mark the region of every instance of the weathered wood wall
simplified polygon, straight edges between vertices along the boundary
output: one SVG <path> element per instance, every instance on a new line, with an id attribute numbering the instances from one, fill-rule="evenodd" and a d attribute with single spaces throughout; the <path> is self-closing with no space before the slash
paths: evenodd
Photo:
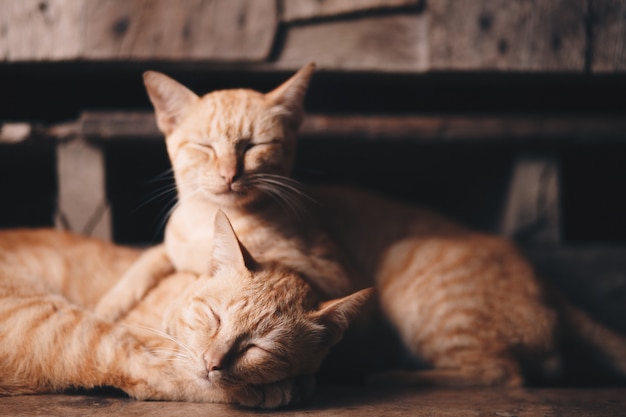
<path id="1" fill-rule="evenodd" d="M 626 70 L 626 0 L 548 0 L 544 1 L 506 0 L 461 1 L 455 0 L 296 0 L 109 0 L 5 0 L 0 3 L 0 62 L 174 60 L 210 64 L 255 64 L 252 68 L 295 69 L 313 59 L 322 69 L 409 72 L 448 71 L 484 71 L 613 72 Z"/>

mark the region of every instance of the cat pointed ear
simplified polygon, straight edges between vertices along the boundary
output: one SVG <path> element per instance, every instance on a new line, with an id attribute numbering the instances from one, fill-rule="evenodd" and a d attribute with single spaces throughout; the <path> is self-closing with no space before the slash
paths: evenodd
<path id="1" fill-rule="evenodd" d="M 153 71 L 146 71 L 143 75 L 145 87 L 155 110 L 158 128 L 167 136 L 172 133 L 179 124 L 187 112 L 192 104 L 198 100 L 198 96 L 186 87 L 169 77 L 161 73 Z"/>
<path id="2" fill-rule="evenodd" d="M 216 212 L 214 223 L 213 250 L 212 258 L 214 267 L 225 266 L 229 266 L 241 270 L 246 268 L 244 255 L 238 239 L 227 216 L 221 209 Z"/>
<path id="3" fill-rule="evenodd" d="M 300 69 L 288 80 L 272 91 L 266 94 L 271 103 L 277 106 L 292 119 L 295 128 L 298 128 L 303 116 L 303 104 L 305 95 L 315 69 L 315 64 L 311 62 Z"/>
<path id="4" fill-rule="evenodd" d="M 221 266 L 229 266 L 241 270 L 255 270 L 258 266 L 254 259 L 244 246 L 240 243 L 232 226 L 227 216 L 222 210 L 218 210 L 215 215 L 214 228 L 212 262 L 213 268 L 217 268 Z"/>
<path id="5" fill-rule="evenodd" d="M 328 339 L 326 340 L 331 346 L 337 343 L 341 339 L 351 323 L 358 317 L 365 312 L 366 307 L 370 306 L 373 301 L 376 292 L 374 288 L 366 288 L 345 297 L 324 302 L 320 305 L 320 309 L 313 314 L 313 319 L 326 328 L 328 332 Z"/>

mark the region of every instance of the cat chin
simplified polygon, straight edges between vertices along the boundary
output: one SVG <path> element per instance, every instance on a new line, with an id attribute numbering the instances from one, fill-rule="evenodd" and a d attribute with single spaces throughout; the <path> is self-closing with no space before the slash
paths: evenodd
<path id="1" fill-rule="evenodd" d="M 247 205 L 252 199 L 247 196 L 243 195 L 239 195 L 234 193 L 224 193 L 226 194 L 212 195 L 208 200 L 212 203 L 220 207 L 225 208 L 232 208 L 241 207 Z"/>
<path id="2" fill-rule="evenodd" d="M 232 191 L 216 194 L 211 194 L 207 193 L 205 197 L 208 202 L 223 208 L 237 208 L 247 206 L 254 203 L 262 197 L 258 193 L 250 190 L 245 191 L 247 192 L 240 192 Z"/>
<path id="3" fill-rule="evenodd" d="M 208 374 L 207 379 L 211 387 L 217 388 L 225 391 L 234 390 L 239 388 L 243 385 L 240 383 L 236 383 L 233 381 L 229 381 L 224 378 L 225 377 Z"/>

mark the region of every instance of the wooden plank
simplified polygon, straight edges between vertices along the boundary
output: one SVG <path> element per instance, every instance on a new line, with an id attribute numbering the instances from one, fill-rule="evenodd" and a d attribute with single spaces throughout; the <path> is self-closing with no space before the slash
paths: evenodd
<path id="1" fill-rule="evenodd" d="M 622 117 L 605 117 L 589 116 L 581 117 L 526 115 L 507 115 L 503 116 L 483 115 L 415 115 L 393 116 L 369 115 L 338 115 L 310 114 L 306 116 L 300 132 L 300 137 L 307 140 L 342 139 L 367 140 L 405 140 L 419 142 L 466 142 L 521 141 L 604 143 L 623 143 L 626 139 L 626 120 Z M 157 129 L 152 112 L 84 112 L 77 123 L 68 125 L 54 125 L 44 130 L 43 134 L 59 138 L 80 134 L 91 140 L 114 140 L 130 137 L 162 140 L 162 135 Z"/>
<path id="2" fill-rule="evenodd" d="M 21 142 L 27 139 L 32 133 L 32 126 L 28 123 L 19 122 L 17 123 L 8 123 L 0 124 L 0 144 L 15 143 Z"/>
<path id="3" fill-rule="evenodd" d="M 57 145 L 58 208 L 55 220 L 57 227 L 73 231 L 84 235 L 96 237 L 107 240 L 111 240 L 111 217 L 106 195 L 104 158 L 101 150 L 80 139 L 68 140 Z"/>
<path id="4" fill-rule="evenodd" d="M 508 115 L 502 116 L 474 115 L 382 116 L 364 116 L 358 115 L 348 116 L 308 115 L 303 124 L 300 136 L 310 138 L 334 138 L 339 137 L 349 139 L 368 140 L 391 139 L 421 142 L 449 142 L 464 141 L 477 142 L 500 141 L 558 141 L 599 143 L 622 142 L 626 139 L 626 120 L 619 117 L 568 117 L 533 115 Z"/>
<path id="5" fill-rule="evenodd" d="M 285 417 L 307 416 L 372 417 L 376 416 L 395 417 L 456 417 L 460 416 L 529 417 L 563 416 L 574 417 L 623 417 L 626 406 L 626 388 L 562 389 L 555 388 L 531 389 L 506 389 L 498 388 L 476 389 L 444 389 L 440 390 L 400 387 L 358 386 L 341 386 L 337 387 L 322 387 L 304 404 L 279 410 L 276 414 Z M 0 398 L 0 416 L 65 416 L 69 417 L 86 416 L 96 417 L 124 415 L 128 417 L 155 416 L 219 417 L 224 416 L 240 417 L 258 415 L 258 411 L 221 404 L 136 401 L 118 397 L 89 395 L 33 395 Z"/>
<path id="6" fill-rule="evenodd" d="M 78 123 L 81 134 L 92 140 L 105 140 L 131 137 L 134 138 L 156 138 L 163 139 L 163 135 L 158 129 L 153 112 L 83 112 L 80 117 Z"/>
<path id="7" fill-rule="evenodd" d="M 85 57 L 89 59 L 168 59 L 257 61 L 266 59 L 270 52 L 278 25 L 277 13 L 275 0 L 183 0 L 174 2 L 167 0 L 101 0 L 88 3 Z"/>
<path id="8" fill-rule="evenodd" d="M 293 26 L 287 31 L 284 46 L 275 65 L 279 68 L 294 70 L 314 59 L 320 69 L 329 70 L 390 71 L 424 71 L 427 67 L 427 28 L 424 14 L 409 13 L 387 16 L 370 17 L 353 20 L 336 21 L 314 24 Z"/>
<path id="9" fill-rule="evenodd" d="M 396 8 L 403 8 L 412 7 L 417 8 L 423 6 L 424 0 L 327 0 L 323 1 L 317 0 L 291 0 L 283 2 L 283 7 L 281 20 L 288 22 L 326 17 L 333 17 L 365 11 L 382 10 L 388 10 Z"/>
<path id="10" fill-rule="evenodd" d="M 587 11 L 587 0 L 574 1 L 562 0 L 531 2 L 524 0 L 491 0 L 477 1 L 433 0 L 428 2 L 427 11 L 430 21 L 429 43 L 430 59 L 428 69 L 448 71 L 488 70 L 527 71 L 557 71 L 584 72 L 586 43 L 585 18 Z"/>
<path id="11" fill-rule="evenodd" d="M 558 159 L 553 155 L 519 155 L 515 162 L 502 217 L 501 233 L 518 241 L 531 242 L 547 242 L 555 244 L 560 240 L 559 174 Z"/>
<path id="12" fill-rule="evenodd" d="M 626 70 L 626 0 L 593 0 L 591 3 L 592 23 L 591 68 L 593 72 L 607 72 L 622 71 Z"/>
<path id="13" fill-rule="evenodd" d="M 79 57 L 83 49 L 83 42 L 82 31 L 84 20 L 85 1 L 71 0 L 2 0 L 0 4 L 0 60 L 13 61 L 67 60 Z"/>

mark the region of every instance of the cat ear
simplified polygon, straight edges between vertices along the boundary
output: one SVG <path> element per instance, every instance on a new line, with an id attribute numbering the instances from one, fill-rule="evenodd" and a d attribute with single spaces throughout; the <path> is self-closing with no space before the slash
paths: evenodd
<path id="1" fill-rule="evenodd" d="M 214 267 L 225 266 L 229 266 L 241 270 L 246 269 L 245 258 L 238 239 L 227 216 L 222 210 L 218 210 L 215 215 L 214 224 L 213 249 L 212 258 Z"/>
<path id="2" fill-rule="evenodd" d="M 313 314 L 313 319 L 327 329 L 329 338 L 326 340 L 331 346 L 335 344 L 342 338 L 344 333 L 352 322 L 363 313 L 365 309 L 373 300 L 376 292 L 374 288 L 366 288 L 345 297 L 324 302 L 320 305 L 320 309 Z"/>
<path id="3" fill-rule="evenodd" d="M 315 69 L 315 64 L 311 62 L 300 69 L 288 80 L 272 91 L 266 94 L 271 103 L 277 106 L 290 117 L 296 129 L 298 128 L 303 116 L 303 104 L 305 95 Z"/>
<path id="4" fill-rule="evenodd" d="M 172 133 L 181 121 L 193 103 L 198 100 L 198 96 L 186 87 L 169 77 L 158 72 L 152 71 L 148 71 L 143 74 L 145 86 L 150 99 L 155 109 L 157 124 L 160 130 L 167 136 Z"/>

